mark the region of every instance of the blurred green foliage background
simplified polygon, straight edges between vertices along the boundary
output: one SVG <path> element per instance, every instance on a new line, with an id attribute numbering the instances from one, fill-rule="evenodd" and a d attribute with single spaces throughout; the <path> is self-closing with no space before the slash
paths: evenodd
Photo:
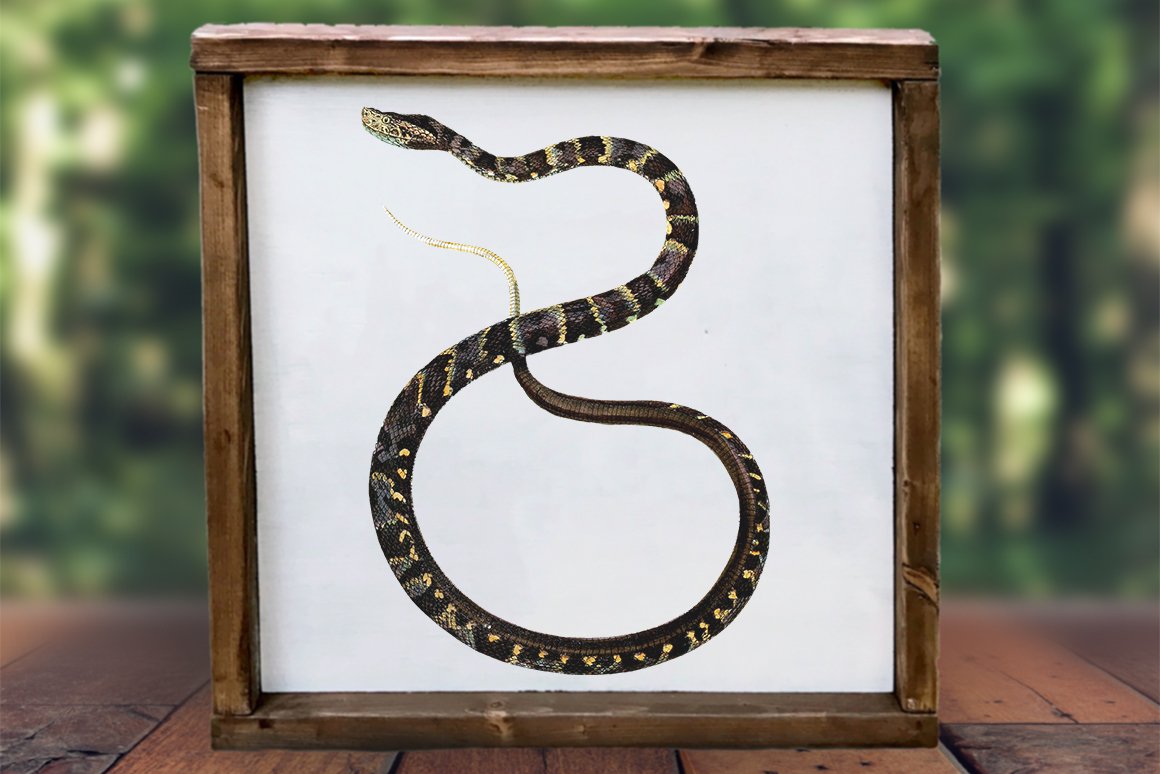
<path id="1" fill-rule="evenodd" d="M 7 0 L 0 25 L 0 295 L 2 331 L 0 354 L 0 591 L 20 595 L 201 592 L 204 588 L 205 534 L 202 489 L 197 165 L 187 39 L 196 25 L 249 21 L 474 24 L 919 27 L 936 35 L 943 65 L 944 231 L 944 585 L 951 592 L 1154 596 L 1160 589 L 1160 136 L 1158 13 L 1155 0 L 1020 2 L 753 0 L 568 0 L 548 7 L 523 0 L 312 0 L 207 0 L 189 4 L 135 0 Z"/>

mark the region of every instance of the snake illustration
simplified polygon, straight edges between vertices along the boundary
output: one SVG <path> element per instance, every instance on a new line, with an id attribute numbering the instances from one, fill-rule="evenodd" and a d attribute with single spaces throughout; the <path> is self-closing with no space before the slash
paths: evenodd
<path id="1" fill-rule="evenodd" d="M 768 498 L 760 470 L 746 446 L 725 426 L 695 409 L 665 402 L 596 400 L 563 394 L 543 385 L 528 371 L 527 356 L 619 329 L 653 311 L 674 293 L 690 267 L 698 242 L 698 211 L 683 172 L 657 150 L 632 140 L 594 135 L 565 141 L 517 157 L 497 157 L 431 117 L 362 108 L 362 124 L 376 138 L 404 149 L 446 151 L 485 178 L 503 182 L 524 182 L 585 166 L 606 166 L 629 170 L 645 178 L 661 196 L 667 217 L 666 236 L 659 255 L 648 271 L 609 291 L 521 314 L 511 269 L 506 269 L 513 298 L 511 315 L 445 349 L 412 377 L 391 405 L 379 434 L 371 461 L 369 495 L 374 525 L 380 545 L 399 583 L 424 614 L 464 644 L 485 655 L 518 666 L 557 673 L 591 675 L 626 672 L 663 663 L 696 649 L 724 630 L 754 594 L 769 548 Z M 412 501 L 413 470 L 419 446 L 439 410 L 457 393 L 487 373 L 511 362 L 521 388 L 538 406 L 560 417 L 603 424 L 632 424 L 673 429 L 696 438 L 711 449 L 729 471 L 740 505 L 739 529 L 730 558 L 714 585 L 690 610 L 664 624 L 636 633 L 607 637 L 565 637 L 527 630 L 486 611 L 457 588 L 439 567 L 422 537 Z M 484 255 L 504 269 L 507 265 L 490 251 L 452 243 L 436 244 Z"/>

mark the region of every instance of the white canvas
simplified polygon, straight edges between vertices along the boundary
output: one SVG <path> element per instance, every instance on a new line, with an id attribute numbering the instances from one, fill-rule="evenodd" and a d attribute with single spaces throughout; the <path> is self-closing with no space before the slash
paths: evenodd
<path id="1" fill-rule="evenodd" d="M 881 692 L 893 689 L 893 398 L 891 97 L 887 87 L 868 83 L 768 81 L 621 81 L 430 78 L 250 78 L 244 91 L 252 308 L 262 689 L 269 691 L 601 690 Z M 655 146 L 685 171 L 701 211 L 701 244 L 688 277 L 668 304 L 629 328 L 533 356 L 528 365 L 554 389 L 588 397 L 667 400 L 693 406 L 725 423 L 751 448 L 768 484 L 772 521 L 769 561 L 752 600 L 736 621 L 706 646 L 669 663 L 631 673 L 596 677 L 547 674 L 505 665 L 465 647 L 426 618 L 399 587 L 377 544 L 366 494 L 370 455 L 387 408 L 410 377 L 440 351 L 507 314 L 502 274 L 479 257 L 431 249 L 400 233 L 382 210 L 385 205 L 421 233 L 490 247 L 512 263 L 528 310 L 610 289 L 648 268 L 664 240 L 663 209 L 648 182 L 624 170 L 587 168 L 516 186 L 484 180 L 446 153 L 409 151 L 382 144 L 361 129 L 362 107 L 429 114 L 496 154 L 515 155 L 586 133 L 624 136 Z M 737 531 L 737 499 L 725 470 L 704 446 L 674 431 L 568 422 L 537 409 L 503 367 L 455 396 L 438 417 L 419 451 L 414 476 L 415 511 L 430 549 L 450 578 L 478 604 L 516 624 L 560 635 L 609 636 L 659 624 L 691 607 L 721 573 Z"/>

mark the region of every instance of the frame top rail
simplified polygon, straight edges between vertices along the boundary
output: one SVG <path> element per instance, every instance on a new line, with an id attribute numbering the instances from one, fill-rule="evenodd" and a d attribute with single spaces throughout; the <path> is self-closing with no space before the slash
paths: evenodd
<path id="1" fill-rule="evenodd" d="M 191 67 L 198 72 L 304 75 L 331 74 L 598 77 L 801 78 L 874 80 L 930 80 L 938 78 L 938 49 L 932 37 L 922 30 L 772 28 L 377 26 L 264 24 L 204 25 L 192 34 Z"/>

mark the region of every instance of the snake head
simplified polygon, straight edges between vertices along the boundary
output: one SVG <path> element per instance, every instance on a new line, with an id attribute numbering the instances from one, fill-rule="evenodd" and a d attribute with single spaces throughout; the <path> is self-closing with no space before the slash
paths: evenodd
<path id="1" fill-rule="evenodd" d="M 375 137 L 389 144 L 404 148 L 418 150 L 443 149 L 443 125 L 428 116 L 415 114 L 402 114 L 378 110 L 365 106 L 362 110 L 362 122 L 365 129 Z"/>

